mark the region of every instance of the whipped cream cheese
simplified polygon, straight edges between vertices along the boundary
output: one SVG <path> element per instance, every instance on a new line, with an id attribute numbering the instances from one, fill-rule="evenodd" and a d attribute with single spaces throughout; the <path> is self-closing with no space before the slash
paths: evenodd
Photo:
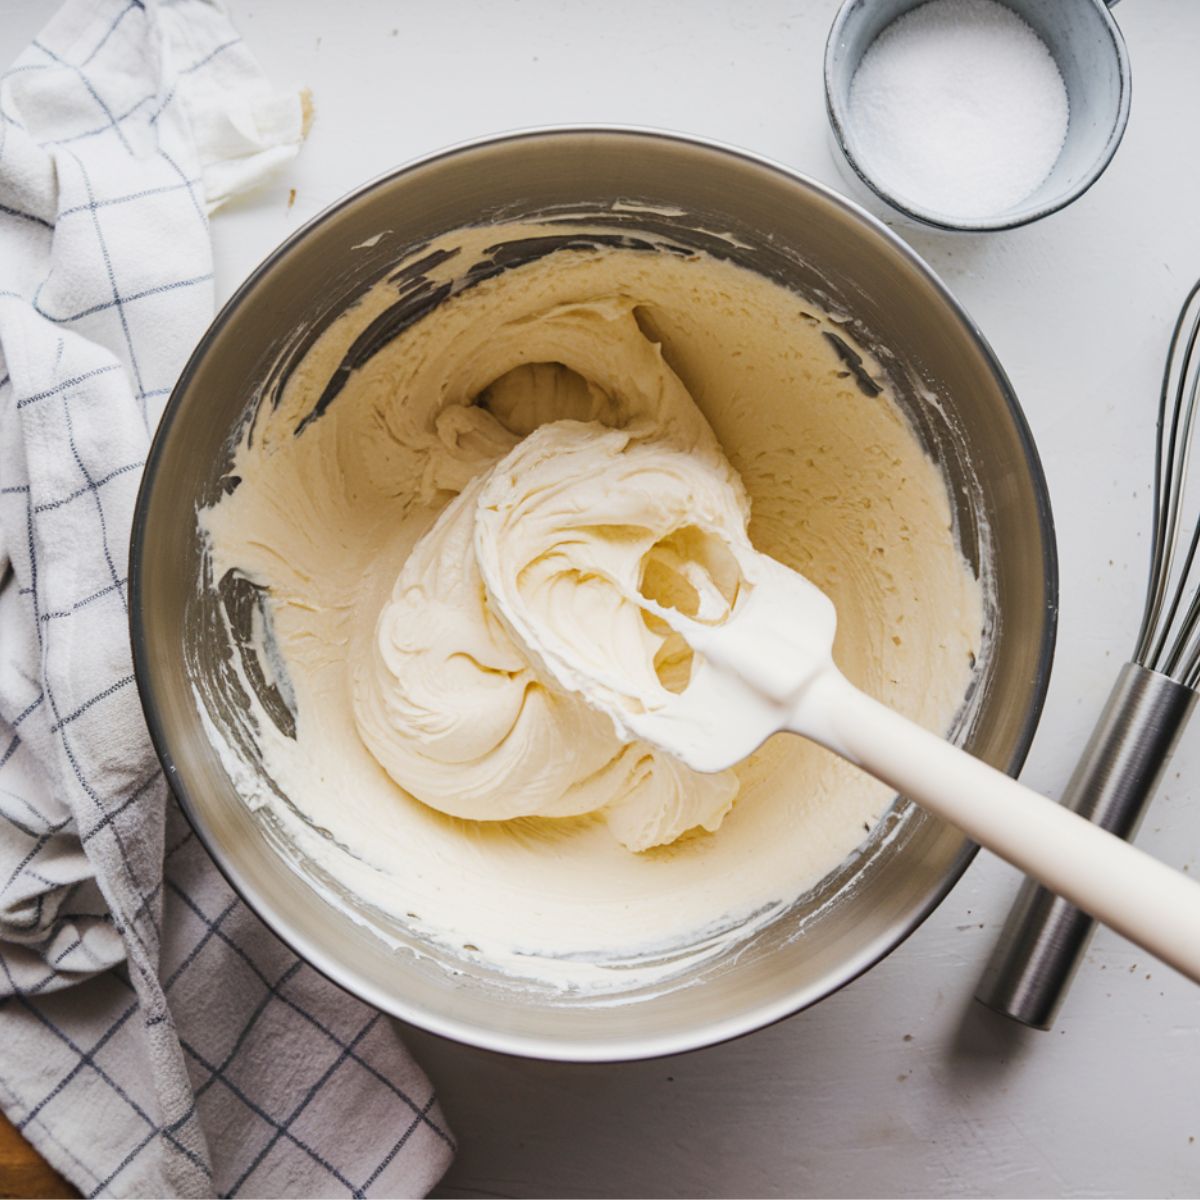
<path id="1" fill-rule="evenodd" d="M 851 853 L 890 803 L 890 791 L 802 738 L 774 738 L 731 772 L 702 777 L 656 749 L 618 740 L 610 720 L 552 682 L 543 657 L 585 627 L 610 656 L 606 671 L 653 670 L 657 686 L 678 687 L 688 674 L 687 647 L 621 604 L 621 589 L 643 585 L 684 594 L 697 613 L 718 619 L 738 584 L 708 543 L 671 544 L 682 525 L 745 540 L 811 579 L 838 607 L 837 662 L 854 684 L 940 733 L 950 725 L 966 694 L 984 625 L 981 588 L 956 545 L 946 487 L 867 354 L 862 365 L 882 388 L 863 387 L 838 352 L 846 332 L 826 314 L 776 283 L 714 257 L 630 248 L 581 235 L 496 271 L 496 247 L 541 243 L 561 229 L 495 226 L 458 231 L 423 251 L 422 289 L 443 298 L 362 356 L 357 349 L 407 295 L 399 273 L 381 282 L 316 338 L 279 393 L 259 405 L 235 453 L 230 491 L 201 515 L 214 580 L 245 578 L 263 601 L 257 638 L 293 720 L 275 721 L 249 688 L 255 748 L 270 786 L 247 783 L 256 772 L 231 763 L 231 777 L 278 822 L 294 860 L 389 915 L 450 963 L 484 962 L 521 980 L 597 991 L 628 989 L 720 955 L 819 881 Z M 479 572 L 480 546 L 494 547 L 493 574 L 521 587 L 538 636 L 524 637 L 503 604 L 488 603 Z M 620 458 L 643 455 L 645 488 L 620 481 Z M 686 473 L 673 452 L 655 469 L 656 446 L 688 453 Z M 584 512 L 565 513 L 554 498 L 570 491 Z M 601 561 L 605 580 L 582 577 Z"/>
<path id="2" fill-rule="evenodd" d="M 670 580 L 673 559 L 686 573 L 699 565 L 669 539 L 692 527 L 748 543 L 749 504 L 741 484 L 677 379 L 656 354 L 644 374 L 645 410 L 622 430 L 594 421 L 558 420 L 535 428 L 504 458 L 458 493 L 409 556 L 380 615 L 370 654 L 352 667 L 355 711 L 362 740 L 395 782 L 417 799 L 449 815 L 479 820 L 602 814 L 614 836 L 632 852 L 666 844 L 695 828 L 715 831 L 738 794 L 735 773 L 699 774 L 659 748 L 621 738 L 610 719 L 545 671 L 545 635 L 592 649 L 592 669 L 617 679 L 677 672 L 689 656 L 686 645 L 665 626 L 650 627 L 630 598 L 647 568 Z M 509 376 L 508 388 L 567 390 L 553 366 L 537 366 Z M 519 608 L 485 586 L 480 562 L 526 596 Z M 617 421 L 616 410 L 597 392 L 584 411 Z M 642 341 L 630 313 L 608 303 L 608 316 Z M 536 607 L 533 627 L 521 615 Z"/>

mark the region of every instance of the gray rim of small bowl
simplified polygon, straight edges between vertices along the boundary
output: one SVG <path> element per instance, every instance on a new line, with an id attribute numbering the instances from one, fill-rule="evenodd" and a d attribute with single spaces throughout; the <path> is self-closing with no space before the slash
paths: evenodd
<path id="1" fill-rule="evenodd" d="M 461 142 L 417 157 L 352 189 L 288 236 L 254 268 L 216 315 L 197 344 L 170 395 L 149 450 L 133 516 L 129 566 L 130 630 L 135 677 L 150 737 L 171 788 L 194 832 L 231 887 L 274 934 L 321 974 L 348 993 L 394 1017 L 433 1034 L 480 1049 L 549 1061 L 592 1062 L 638 1061 L 697 1050 L 741 1037 L 786 1019 L 842 989 L 900 946 L 928 917 L 955 886 L 979 849 L 964 837 L 961 850 L 925 903 L 910 917 L 847 962 L 833 984 L 810 988 L 691 1033 L 672 1038 L 639 1039 L 611 1049 L 583 1040 L 552 1045 L 413 1012 L 397 997 L 351 976 L 334 956 L 295 929 L 253 882 L 233 868 L 205 827 L 204 817 L 175 766 L 174 757 L 161 723 L 144 632 L 142 573 L 145 525 L 163 449 L 194 371 L 219 330 L 235 318 L 238 308 L 260 279 L 312 229 L 351 202 L 398 177 L 442 159 L 499 143 L 571 135 L 619 135 L 681 143 L 746 161 L 814 191 L 865 224 L 926 277 L 973 340 L 993 372 L 1022 445 L 1035 493 L 1043 550 L 1045 624 L 1031 701 L 1007 769 L 1014 776 L 1025 762 L 1045 702 L 1056 641 L 1059 576 L 1054 524 L 1044 472 L 1027 422 L 1007 376 L 978 327 L 929 265 L 885 224 L 840 193 L 780 163 L 734 146 L 696 136 L 649 127 L 621 125 L 558 125 L 520 129 Z"/>
<path id="2" fill-rule="evenodd" d="M 852 10 L 866 0 L 843 0 L 826 40 L 823 75 L 827 116 L 841 153 L 857 178 L 885 204 L 918 224 L 949 232 L 994 232 L 1014 229 L 1034 222 L 1063 209 L 1085 194 L 1106 170 L 1123 138 L 1130 113 L 1132 82 L 1127 47 L 1120 29 L 1103 0 L 1099 5 L 1119 63 L 1120 92 L 1116 119 L 1101 154 L 1090 171 L 1074 191 L 1048 204 L 1000 219 L 953 220 L 949 214 L 923 210 L 895 197 L 867 173 L 855 158 L 846 133 L 850 123 L 841 105 L 835 104 L 832 84 L 834 49 Z"/>

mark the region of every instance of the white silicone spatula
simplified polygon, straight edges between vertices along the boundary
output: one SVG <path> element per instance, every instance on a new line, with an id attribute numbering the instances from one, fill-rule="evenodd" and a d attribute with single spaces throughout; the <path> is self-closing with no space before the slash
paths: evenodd
<path id="1" fill-rule="evenodd" d="M 803 577 L 763 555 L 751 554 L 741 563 L 749 585 L 724 623 L 706 624 L 640 596 L 631 598 L 678 630 L 696 653 L 691 679 L 683 692 L 645 711 L 609 699 L 600 701 L 619 727 L 676 755 L 698 771 L 715 772 L 737 764 L 773 733 L 783 730 L 809 737 L 896 789 L 1195 981 L 1200 982 L 1200 884 L 969 755 L 853 687 L 836 667 L 832 655 L 837 612 L 827 596 Z"/>

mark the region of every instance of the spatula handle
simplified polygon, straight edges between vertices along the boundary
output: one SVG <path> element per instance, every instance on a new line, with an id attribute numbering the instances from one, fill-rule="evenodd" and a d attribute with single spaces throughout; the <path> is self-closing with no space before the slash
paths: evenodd
<path id="1" fill-rule="evenodd" d="M 796 711 L 795 730 L 813 738 L 959 829 L 1049 888 L 1192 979 L 1200 983 L 1200 884 L 952 745 L 855 688 L 832 668 L 810 684 Z"/>
<path id="2" fill-rule="evenodd" d="M 1121 670 L 1098 723 L 1060 799 L 1061 804 L 1126 841 L 1131 840 L 1196 703 L 1196 692 L 1164 675 L 1129 662 Z M 1089 916 L 1029 878 L 1022 885 L 975 993 L 978 999 L 991 1008 L 1033 1028 L 1050 1029 L 1096 924 Z"/>

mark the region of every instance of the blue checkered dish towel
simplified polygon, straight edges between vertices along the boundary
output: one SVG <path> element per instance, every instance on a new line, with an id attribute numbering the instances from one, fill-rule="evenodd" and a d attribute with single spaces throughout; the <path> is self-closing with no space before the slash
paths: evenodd
<path id="1" fill-rule="evenodd" d="M 175 807 L 148 742 L 133 681 L 127 632 L 127 539 L 141 467 L 165 398 L 213 310 L 212 261 L 207 212 L 296 151 L 302 137 L 301 96 L 274 91 L 220 9 L 202 0 L 71 0 L 0 81 L 0 1106 L 45 1157 L 85 1193 L 127 1195 L 424 1195 L 448 1166 L 453 1144 L 430 1087 L 385 1017 L 342 994 L 287 950 L 229 890 Z"/>

